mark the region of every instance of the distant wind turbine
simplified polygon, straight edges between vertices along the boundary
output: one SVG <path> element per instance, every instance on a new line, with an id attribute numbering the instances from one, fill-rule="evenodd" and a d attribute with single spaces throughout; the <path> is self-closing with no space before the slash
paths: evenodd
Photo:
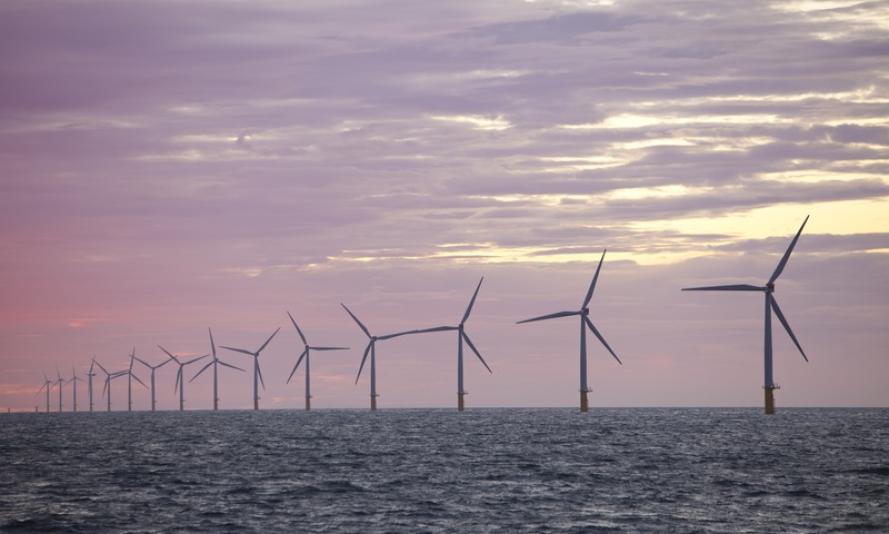
<path id="1" fill-rule="evenodd" d="M 341 305 L 370 340 L 364 352 L 356 379 L 356 385 L 359 379 L 369 353 L 371 358 L 370 369 L 370 410 L 377 410 L 376 376 L 375 353 L 375 346 L 377 341 L 382 341 L 406 335 L 420 333 L 420 330 L 412 330 L 381 336 L 373 336 L 367 328 L 342 302 Z"/>
<path id="2" fill-rule="evenodd" d="M 49 413 L 50 409 L 50 393 L 54 383 L 53 381 L 49 379 L 45 372 L 43 374 L 44 378 L 44 382 L 40 389 L 35 393 L 35 397 L 41 393 L 41 391 L 45 391 L 46 399 L 46 413 Z"/>
<path id="3" fill-rule="evenodd" d="M 72 384 L 73 392 L 73 412 L 76 413 L 78 405 L 77 404 L 77 382 L 83 380 L 77 376 L 74 368 L 72 365 L 72 378 L 67 381 Z"/>
<path id="4" fill-rule="evenodd" d="M 219 397 L 218 394 L 218 365 L 220 365 L 244 372 L 244 369 L 224 362 L 217 357 L 216 346 L 212 334 L 212 330 L 208 328 L 211 346 L 212 360 L 199 370 L 189 381 L 190 382 L 194 381 L 202 373 L 211 366 L 213 367 L 213 411 L 218 410 Z"/>
<path id="5" fill-rule="evenodd" d="M 87 373 L 88 385 L 89 409 L 91 413 L 94 411 L 93 394 L 93 377 L 97 374 L 94 372 L 95 358 L 93 357 L 90 367 Z"/>
<path id="6" fill-rule="evenodd" d="M 684 288 L 683 291 L 734 291 L 763 292 L 765 300 L 764 319 L 764 370 L 765 414 L 774 414 L 774 389 L 780 388 L 773 381 L 773 357 L 771 315 L 772 309 L 807 363 L 807 357 L 779 306 L 774 296 L 775 282 L 782 273 L 797 242 L 809 218 L 807 216 L 765 286 L 757 286 L 745 284 Z"/>
<path id="7" fill-rule="evenodd" d="M 127 375 L 129 371 L 122 371 L 110 372 L 100 363 L 94 360 L 95 362 L 106 376 L 102 393 L 103 397 L 107 393 L 107 411 L 111 413 L 112 402 L 111 381 L 116 378 Z"/>
<path id="8" fill-rule="evenodd" d="M 587 327 L 596 336 L 618 363 L 622 365 L 621 361 L 589 318 L 589 303 L 593 295 L 606 251 L 603 249 L 603 253 L 581 307 L 579 311 L 564 311 L 519 321 L 517 324 L 571 316 L 580 316 L 580 412 L 588 412 L 588 397 L 587 364 L 586 331 Z"/>
<path id="9" fill-rule="evenodd" d="M 184 411 L 184 382 L 185 384 L 183 372 L 185 366 L 196 362 L 208 356 L 207 354 L 182 362 L 178 358 L 163 347 L 159 345 L 157 346 L 170 357 L 167 361 L 175 361 L 179 367 L 176 377 L 176 381 L 174 387 L 174 391 L 179 390 L 179 405 L 180 411 Z"/>
<path id="10" fill-rule="evenodd" d="M 134 379 L 142 385 L 147 389 L 147 386 L 135 375 L 133 371 L 133 367 L 135 359 L 137 359 L 134 346 L 132 351 L 130 354 L 130 359 L 129 366 L 127 371 L 125 371 L 128 377 L 128 411 L 132 411 L 133 406 L 132 389 L 132 380 Z"/>
<path id="11" fill-rule="evenodd" d="M 488 371 L 492 374 L 492 371 L 468 336 L 465 331 L 464 326 L 470 315 L 478 294 L 481 285 L 484 278 L 482 277 L 479 282 L 475 291 L 459 324 L 455 326 L 443 326 L 419 330 L 418 333 L 445 331 L 457 331 L 458 344 L 457 347 L 457 383 L 458 411 L 464 411 L 464 396 L 468 393 L 464 389 L 463 366 L 463 343 L 465 341 Z"/>
<path id="12" fill-rule="evenodd" d="M 261 353 L 280 330 L 280 327 L 273 332 L 273 334 L 254 352 L 243 349 L 225 346 L 220 346 L 221 348 L 247 355 L 252 356 L 254 360 L 253 386 L 254 396 L 254 410 L 259 410 L 259 385 L 262 384 L 262 388 L 265 389 L 264 381 L 261 372 L 259 361 L 259 357 Z"/>
<path id="13" fill-rule="evenodd" d="M 170 362 L 170 360 L 166 359 L 161 363 L 153 366 L 140 358 L 134 355 L 134 358 L 145 366 L 150 370 L 150 376 L 151 408 L 152 412 L 156 411 L 155 378 L 156 370 Z"/>
<path id="14" fill-rule="evenodd" d="M 286 382 L 289 384 L 292 378 L 301 363 L 305 358 L 305 410 L 310 410 L 311 406 L 310 373 L 310 353 L 312 350 L 321 351 L 331 351 L 348 350 L 349 347 L 337 347 L 315 346 L 310 346 L 300 328 L 288 310 L 287 314 L 304 344 L 304 350 L 299 357 Z"/>

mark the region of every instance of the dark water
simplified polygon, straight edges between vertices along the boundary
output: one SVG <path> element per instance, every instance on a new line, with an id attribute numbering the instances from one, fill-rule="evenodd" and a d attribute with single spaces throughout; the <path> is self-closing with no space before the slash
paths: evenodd
<path id="1" fill-rule="evenodd" d="M 0 530 L 58 532 L 518 532 L 828 532 L 889 531 L 889 410 L 787 409 L 770 418 L 753 409 L 601 409 L 583 415 L 568 409 L 495 409 L 458 412 L 441 410 L 317 411 L 53 414 L 0 415 Z"/>

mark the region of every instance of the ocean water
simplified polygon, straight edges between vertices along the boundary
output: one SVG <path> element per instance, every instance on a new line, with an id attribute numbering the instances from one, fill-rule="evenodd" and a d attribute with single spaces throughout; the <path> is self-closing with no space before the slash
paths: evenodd
<path id="1" fill-rule="evenodd" d="M 889 409 L 784 409 L 768 418 L 757 409 L 594 409 L 585 415 L 571 409 L 474 409 L 461 413 L 450 410 L 320 410 L 314 411 L 106 413 L 0 415 L 0 531 L 7 532 L 569 532 L 889 532 Z"/>

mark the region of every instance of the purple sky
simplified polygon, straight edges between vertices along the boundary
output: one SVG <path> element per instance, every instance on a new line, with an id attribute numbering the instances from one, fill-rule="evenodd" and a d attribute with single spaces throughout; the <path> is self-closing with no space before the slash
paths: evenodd
<path id="1" fill-rule="evenodd" d="M 765 282 L 805 215 L 812 217 L 778 286 L 779 302 L 812 362 L 806 365 L 776 321 L 775 370 L 778 406 L 889 406 L 889 114 L 889 5 L 851 1 L 701 2 L 467 1 L 42 2 L 28 0 L 0 4 L 0 407 L 33 410 L 43 373 L 85 371 L 93 354 L 107 367 L 123 368 L 133 344 L 143 359 L 161 362 L 158 343 L 179 354 L 204 354 L 210 325 L 219 343 L 255 349 L 278 325 L 284 328 L 263 356 L 264 407 L 301 407 L 303 382 L 283 383 L 302 347 L 284 312 L 290 309 L 314 344 L 349 345 L 353 350 L 313 356 L 314 407 L 366 407 L 368 380 L 353 384 L 365 338 L 338 305 L 342 300 L 376 333 L 457 323 L 480 275 L 487 277 L 467 328 L 495 374 L 467 358 L 468 406 L 575 406 L 578 386 L 577 323 L 572 319 L 515 326 L 516 320 L 578 306 L 603 248 L 609 248 L 590 315 L 625 363 L 621 368 L 595 341 L 590 346 L 592 406 L 760 405 L 762 396 L 762 303 L 759 294 L 681 294 L 681 286 Z M 451 333 L 384 342 L 378 349 L 380 406 L 452 406 L 455 402 L 455 339 Z M 252 403 L 249 376 L 223 372 L 222 407 L 243 409 Z M 190 408 L 210 406 L 209 380 L 202 375 L 186 392 Z M 173 367 L 159 371 L 159 407 L 174 408 Z M 124 407 L 124 383 L 116 382 L 115 405 Z M 248 358 L 226 353 L 226 361 L 248 365 Z M 137 407 L 147 408 L 147 393 L 137 392 Z"/>

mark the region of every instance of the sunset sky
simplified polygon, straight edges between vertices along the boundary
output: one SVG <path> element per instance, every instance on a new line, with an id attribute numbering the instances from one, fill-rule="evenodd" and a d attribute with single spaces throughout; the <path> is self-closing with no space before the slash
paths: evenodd
<path id="1" fill-rule="evenodd" d="M 440 2 L 266 1 L 19 1 L 0 3 L 0 408 L 33 411 L 44 373 L 83 374 L 93 355 L 108 368 L 124 369 L 132 347 L 145 360 L 163 361 L 157 343 L 185 356 L 208 352 L 208 326 L 219 344 L 255 349 L 277 326 L 283 328 L 262 357 L 265 408 L 301 408 L 303 381 L 284 382 L 302 346 L 285 313 L 291 311 L 313 344 L 351 346 L 350 351 L 313 354 L 313 408 L 368 406 L 368 378 L 353 384 L 366 338 L 338 305 L 345 302 L 375 333 L 458 323 L 480 275 L 486 277 L 467 330 L 495 373 L 466 356 L 467 406 L 575 406 L 578 395 L 577 321 L 566 319 L 516 326 L 516 320 L 579 306 L 603 248 L 608 249 L 590 315 L 625 364 L 620 366 L 590 338 L 591 406 L 761 406 L 763 378 L 761 294 L 679 292 L 682 286 L 766 282 L 806 214 L 812 216 L 777 287 L 777 298 L 811 360 L 806 364 L 775 320 L 776 403 L 781 406 L 889 406 L 889 3 L 848 1 L 703 2 L 542 0 Z M 452 407 L 456 401 L 456 339 L 448 332 L 382 342 L 377 351 L 380 407 Z M 222 408 L 251 407 L 251 376 L 222 371 Z M 187 407 L 211 406 L 210 377 L 205 374 L 186 388 Z M 159 408 L 175 408 L 173 365 L 158 371 Z M 114 384 L 115 409 L 125 408 L 125 383 Z M 221 350 L 225 361 L 247 367 L 251 359 Z M 136 408 L 148 408 L 148 394 L 139 388 Z"/>

